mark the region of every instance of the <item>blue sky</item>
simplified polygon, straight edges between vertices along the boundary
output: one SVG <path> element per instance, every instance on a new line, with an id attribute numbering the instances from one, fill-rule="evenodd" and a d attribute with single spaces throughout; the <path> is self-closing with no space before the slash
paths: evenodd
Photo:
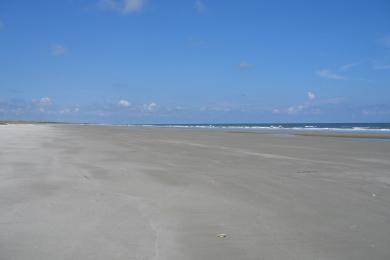
<path id="1" fill-rule="evenodd" d="M 55 120 L 59 121 L 113 123 L 283 122 L 390 122 L 390 1 L 289 1 L 143 0 L 53 0 L 41 1 L 2 0 L 0 4 L 0 119 Z"/>

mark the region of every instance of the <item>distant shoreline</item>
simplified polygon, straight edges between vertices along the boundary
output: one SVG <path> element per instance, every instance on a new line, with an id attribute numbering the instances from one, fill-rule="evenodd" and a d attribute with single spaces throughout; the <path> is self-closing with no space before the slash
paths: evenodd
<path id="1" fill-rule="evenodd" d="M 275 134 L 288 134 L 297 136 L 316 137 L 352 138 L 375 139 L 390 139 L 390 129 L 360 128 L 362 127 L 342 128 L 326 128 L 316 127 L 315 125 L 321 126 L 322 125 L 389 125 L 389 123 L 291 123 L 263 124 L 180 124 L 108 124 L 86 123 L 48 122 L 50 121 L 26 121 L 0 120 L 0 125 L 40 124 L 51 124 L 56 125 L 60 124 L 73 125 L 121 126 L 131 126 L 146 127 L 161 128 L 184 129 L 220 130 L 228 130 L 229 132 L 240 133 L 252 133 Z M 384 131 L 386 133 L 380 133 Z"/>
<path id="2" fill-rule="evenodd" d="M 0 125 L 4 125 L 21 124 L 68 124 L 64 122 L 54 122 L 36 121 L 26 121 L 22 120 L 18 121 L 19 120 L 12 121 L 14 120 L 0 120 Z"/>

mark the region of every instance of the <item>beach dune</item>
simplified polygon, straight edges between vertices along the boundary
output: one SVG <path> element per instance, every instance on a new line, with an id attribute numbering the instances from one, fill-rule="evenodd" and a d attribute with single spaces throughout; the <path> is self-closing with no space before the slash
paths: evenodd
<path id="1" fill-rule="evenodd" d="M 91 259 L 165 259 L 169 260 L 202 259 L 363 259 L 390 259 L 390 141 L 313 136 L 278 135 L 183 129 L 79 125 L 21 125 L 0 125 L 0 260 Z"/>

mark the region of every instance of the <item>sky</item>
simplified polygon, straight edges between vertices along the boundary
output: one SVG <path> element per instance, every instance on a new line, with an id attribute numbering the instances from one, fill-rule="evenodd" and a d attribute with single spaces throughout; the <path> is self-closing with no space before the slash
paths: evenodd
<path id="1" fill-rule="evenodd" d="M 0 0 L 0 119 L 127 124 L 140 123 L 245 123 L 300 122 L 390 122 L 390 1 L 369 0 L 363 1 L 320 0 L 316 1 L 246 0 L 240 1 L 192 0 Z"/>

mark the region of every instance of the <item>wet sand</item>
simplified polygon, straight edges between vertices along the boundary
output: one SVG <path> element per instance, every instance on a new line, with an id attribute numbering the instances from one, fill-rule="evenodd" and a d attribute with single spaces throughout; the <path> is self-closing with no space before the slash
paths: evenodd
<path id="1" fill-rule="evenodd" d="M 350 138 L 357 138 L 362 139 L 360 138 L 369 139 L 390 139 L 390 134 L 371 134 L 343 133 L 334 133 L 330 132 L 330 133 L 321 132 L 319 133 L 307 132 L 305 133 L 296 133 L 296 135 L 303 136 L 310 136 L 327 137 L 331 137 Z"/>
<path id="2" fill-rule="evenodd" d="M 61 125 L 0 125 L 0 260 L 91 259 L 165 259 L 169 260 L 200 259 L 376 259 L 390 259 L 390 141 L 312 136 L 293 136 L 176 129 L 160 129 L 129 127 Z"/>

